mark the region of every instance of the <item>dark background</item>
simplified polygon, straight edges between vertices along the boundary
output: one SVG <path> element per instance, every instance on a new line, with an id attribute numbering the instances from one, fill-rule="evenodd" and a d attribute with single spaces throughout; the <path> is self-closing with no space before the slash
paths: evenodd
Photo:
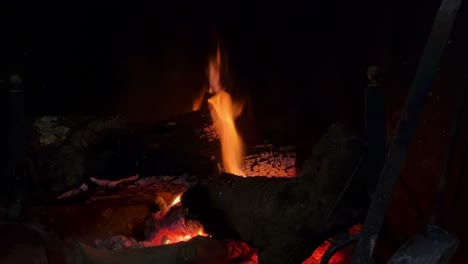
<path id="1" fill-rule="evenodd" d="M 250 96 L 252 120 L 242 133 L 258 132 L 268 139 L 296 143 L 300 160 L 332 122 L 341 120 L 360 128 L 362 116 L 362 92 L 364 88 L 366 67 L 371 63 L 380 64 L 386 99 L 388 129 L 391 134 L 400 112 L 440 1 L 433 0 L 395 1 L 208 1 L 158 1 L 107 3 L 100 1 L 21 1 L 2 1 L 0 8 L 0 80 L 5 80 L 9 74 L 20 73 L 25 79 L 27 114 L 33 116 L 77 113 L 94 114 L 123 113 L 134 122 L 149 122 L 172 117 L 191 110 L 193 98 L 204 85 L 207 57 L 218 39 L 229 54 L 229 64 L 235 95 Z M 467 48 L 466 28 L 468 15 L 466 1 L 462 6 L 452 38 L 442 59 L 441 70 L 427 105 L 387 218 L 391 236 L 389 247 L 396 246 L 419 231 L 428 223 L 448 141 L 448 130 L 453 118 L 454 88 L 461 83 L 466 74 Z M 444 226 L 458 235 L 463 240 L 456 259 L 464 264 L 464 240 L 468 235 L 465 196 L 454 198 L 455 190 L 467 188 L 465 181 L 457 182 L 456 175 L 467 178 L 462 158 L 467 155 L 467 137 L 461 137 L 456 144 L 456 156 L 450 165 L 451 171 L 446 194 Z M 461 135 L 468 135 L 468 127 L 464 124 Z"/>
<path id="2" fill-rule="evenodd" d="M 253 130 L 264 138 L 303 146 L 305 153 L 331 123 L 340 119 L 361 128 L 362 110 L 362 95 L 367 64 L 374 63 L 381 65 L 386 85 L 390 87 L 389 100 L 403 102 L 419 56 L 432 23 L 439 1 L 318 1 L 165 1 L 148 1 L 111 3 L 91 1 L 67 2 L 55 0 L 43 1 L 20 0 L 3 2 L 1 21 L 2 33 L 1 71 L 4 76 L 18 71 L 25 79 L 27 112 L 32 115 L 78 113 L 102 114 L 119 112 L 136 122 L 148 122 L 171 117 L 191 110 L 193 98 L 204 85 L 208 53 L 212 51 L 217 40 L 229 54 L 229 67 L 234 86 L 234 93 L 250 99 L 251 120 L 241 130 L 245 137 Z"/>
<path id="3" fill-rule="evenodd" d="M 30 113 L 99 112 L 126 111 L 139 120 L 164 112 L 187 111 L 196 92 L 202 85 L 208 52 L 218 37 L 229 51 L 229 62 L 239 89 L 247 90 L 253 95 L 256 113 L 288 112 L 290 108 L 315 120 L 329 120 L 338 117 L 342 109 L 353 110 L 353 100 L 362 88 L 367 64 L 371 62 L 383 63 L 385 54 L 389 54 L 385 66 L 393 78 L 396 73 L 392 72 L 395 62 L 401 72 L 401 62 L 416 60 L 430 27 L 439 1 L 387 1 L 330 2 L 296 1 L 281 2 L 263 1 L 158 1 L 111 3 L 84 1 L 70 3 L 59 1 L 7 1 L 2 8 L 2 55 L 2 72 L 18 71 L 24 75 L 29 85 L 27 106 Z"/>

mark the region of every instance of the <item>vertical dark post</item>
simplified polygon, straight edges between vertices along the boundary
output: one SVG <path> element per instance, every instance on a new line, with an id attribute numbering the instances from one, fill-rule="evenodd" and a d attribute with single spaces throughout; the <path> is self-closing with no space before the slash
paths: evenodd
<path id="1" fill-rule="evenodd" d="M 8 184 L 10 163 L 11 158 L 9 144 L 8 136 L 9 132 L 8 130 L 9 120 L 9 106 L 8 102 L 9 98 L 9 93 L 8 82 L 5 80 L 0 80 L 0 116 L 3 124 L 0 130 L 0 197 L 5 199 L 8 192 Z"/>
<path id="2" fill-rule="evenodd" d="M 434 21 L 433 27 L 419 62 L 415 77 L 409 91 L 405 107 L 405 118 L 400 120 L 395 137 L 390 144 L 387 158 L 375 190 L 372 202 L 368 211 L 364 226 L 353 257 L 352 264 L 356 264 L 373 263 L 372 255 L 375 243 L 381 228 L 390 198 L 393 192 L 393 187 L 398 179 L 406 158 L 406 154 L 416 130 L 419 119 L 436 74 L 440 59 L 442 55 L 451 32 L 453 24 L 457 15 L 461 0 L 443 0 Z"/>
<path id="3" fill-rule="evenodd" d="M 11 75 L 9 80 L 10 84 L 9 95 L 9 124 L 7 137 L 9 154 L 9 162 L 7 172 L 7 180 L 9 187 L 11 201 L 9 210 L 8 217 L 14 219 L 18 217 L 21 211 L 23 202 L 25 197 L 25 178 L 24 174 L 25 156 L 25 122 L 24 99 L 24 94 L 21 77 L 17 75 Z"/>
<path id="4" fill-rule="evenodd" d="M 376 185 L 385 160 L 387 148 L 386 133 L 386 120 L 385 101 L 383 89 L 380 83 L 378 68 L 375 66 L 369 66 L 367 73 L 368 83 L 365 89 L 364 97 L 365 109 L 365 130 L 364 128 L 366 143 L 367 143 L 366 156 L 364 163 L 365 172 L 368 177 L 368 186 L 369 194 L 372 194 Z"/>

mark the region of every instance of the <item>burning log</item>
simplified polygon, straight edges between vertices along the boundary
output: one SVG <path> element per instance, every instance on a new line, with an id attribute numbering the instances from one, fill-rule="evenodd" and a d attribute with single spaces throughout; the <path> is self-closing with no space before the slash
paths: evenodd
<path id="1" fill-rule="evenodd" d="M 150 264 L 157 262 L 171 264 L 193 263 L 222 264 L 227 254 L 227 250 L 223 244 L 213 239 L 202 237 L 198 237 L 188 242 L 182 242 L 168 245 L 134 249 L 129 249 L 118 251 L 110 251 L 102 249 L 98 249 L 82 244 L 80 245 L 81 251 L 82 261 L 72 261 L 69 263 L 78 264 L 84 263 L 91 264 L 108 264 L 129 263 Z"/>
<path id="2" fill-rule="evenodd" d="M 185 173 L 204 175 L 213 173 L 217 168 L 213 162 L 213 157 L 220 160 L 220 145 L 214 130 L 210 127 L 211 121 L 208 112 L 198 111 L 184 114 L 174 120 L 148 125 L 140 125 L 130 124 L 121 117 L 92 118 L 76 117 L 57 117 L 41 118 L 35 121 L 34 131 L 37 135 L 33 141 L 38 143 L 35 150 L 41 173 L 48 176 L 49 185 L 55 191 L 62 193 L 81 186 L 84 182 L 93 184 L 91 178 L 116 181 L 136 175 L 143 177 L 165 175 L 179 175 Z"/>
<path id="3" fill-rule="evenodd" d="M 206 237 L 198 236 L 188 241 L 167 245 L 152 247 L 129 249 L 114 251 L 99 249 L 83 244 L 77 244 L 69 250 L 67 264 L 114 264 L 125 263 L 151 264 L 155 263 L 176 264 L 183 264 L 187 263 L 200 264 L 215 264 L 254 263 L 255 259 L 255 251 L 241 242 L 224 242 Z"/>
<path id="4" fill-rule="evenodd" d="M 186 221 L 183 217 L 180 204 L 176 204 L 178 205 L 171 207 L 168 213 L 163 215 L 155 214 L 154 216 L 150 216 L 145 222 L 146 229 L 145 230 L 145 236 L 146 240 L 155 245 L 161 245 L 189 240 L 191 238 L 199 235 L 203 235 L 203 229 L 199 222 L 195 221 Z"/>
<path id="5" fill-rule="evenodd" d="M 296 177 L 296 153 L 287 148 L 276 148 L 269 144 L 266 145 L 259 145 L 253 147 L 244 159 L 243 171 L 245 176 L 256 176 L 260 175 L 270 177 Z"/>
<path id="6" fill-rule="evenodd" d="M 289 179 L 283 178 L 249 177 L 245 178 L 227 174 L 190 189 L 183 194 L 181 200 L 188 219 L 195 219 L 201 222 L 206 233 L 218 239 L 233 239 L 244 241 L 258 250 L 258 259 L 261 264 L 265 263 L 272 264 L 299 263 L 307 258 L 317 246 L 336 233 L 355 224 L 361 217 L 367 204 L 367 195 L 364 175 L 356 171 L 364 152 L 364 144 L 355 138 L 340 125 L 336 125 L 320 140 L 306 164 L 300 177 Z"/>
<path id="7" fill-rule="evenodd" d="M 145 241 L 137 241 L 130 237 L 120 236 L 114 236 L 104 241 L 100 240 L 95 241 L 96 249 L 85 246 L 81 246 L 81 253 L 78 255 L 84 255 L 89 263 L 109 263 L 107 261 L 114 263 L 114 256 L 107 257 L 103 260 L 102 255 L 111 255 L 117 251 L 115 258 L 120 258 L 119 254 L 126 251 L 125 256 L 131 255 L 132 260 L 138 263 L 146 263 L 146 258 L 155 257 L 154 261 L 165 263 L 230 263 L 235 264 L 242 263 L 247 264 L 249 263 L 256 264 L 256 250 L 243 242 L 230 240 L 228 241 L 220 241 L 209 238 L 204 234 L 203 229 L 198 221 L 186 220 L 183 216 L 180 203 L 177 198 L 168 208 L 148 217 L 145 222 Z M 137 250 L 143 248 L 151 248 L 147 250 Z"/>

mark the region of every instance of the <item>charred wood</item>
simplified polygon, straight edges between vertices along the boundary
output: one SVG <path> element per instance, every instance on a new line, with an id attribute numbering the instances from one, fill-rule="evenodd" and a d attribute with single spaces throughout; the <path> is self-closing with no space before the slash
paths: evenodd
<path id="1" fill-rule="evenodd" d="M 117 180 L 137 175 L 141 177 L 164 175 L 178 175 L 185 173 L 204 175 L 211 174 L 217 169 L 213 160 L 219 159 L 219 143 L 214 132 L 210 127 L 209 114 L 201 111 L 197 111 L 184 114 L 175 120 L 169 120 L 150 125 L 141 125 L 129 124 L 123 117 L 117 116 L 96 118 L 84 117 L 45 117 L 37 119 L 34 124 L 33 153 L 37 159 L 40 174 L 47 175 L 48 186 L 52 186 L 53 191 L 61 192 L 76 188 L 93 177 L 98 179 Z"/>
<path id="2" fill-rule="evenodd" d="M 196 219 L 202 223 L 205 232 L 219 239 L 234 239 L 246 242 L 258 250 L 259 264 L 267 263 L 272 264 L 299 263 L 307 258 L 323 241 L 360 220 L 367 204 L 366 179 L 358 170 L 364 151 L 364 144 L 341 125 L 335 125 L 318 143 L 299 177 L 290 179 L 281 178 L 251 177 L 244 178 L 227 174 L 223 174 L 185 192 L 182 197 L 182 205 L 189 219 Z"/>
<path id="3" fill-rule="evenodd" d="M 67 264 L 114 264 L 125 263 L 151 264 L 155 263 L 176 264 L 184 264 L 188 263 L 199 264 L 227 264 L 242 263 L 246 263 L 253 257 L 254 251 L 243 243 L 230 241 L 226 242 L 219 241 L 211 238 L 198 236 L 189 241 L 161 246 L 113 251 L 103 249 L 99 249 L 83 244 L 77 244 L 68 251 Z"/>
<path id="4" fill-rule="evenodd" d="M 284 147 L 278 148 L 269 144 L 264 145 L 258 145 L 251 148 L 244 159 L 244 167 L 243 169 L 245 176 L 253 176 L 282 177 L 292 177 L 296 176 L 296 155 L 294 151 L 294 147 Z"/>

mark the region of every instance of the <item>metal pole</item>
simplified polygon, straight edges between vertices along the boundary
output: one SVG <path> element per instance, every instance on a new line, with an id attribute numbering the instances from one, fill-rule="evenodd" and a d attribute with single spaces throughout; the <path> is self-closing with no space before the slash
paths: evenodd
<path id="1" fill-rule="evenodd" d="M 419 63 L 415 77 L 409 91 L 405 107 L 405 118 L 401 119 L 398 124 L 397 133 L 390 144 L 389 150 L 385 164 L 380 176 L 372 202 L 369 209 L 365 223 L 352 260 L 352 264 L 373 263 L 372 255 L 375 243 L 379 234 L 388 204 L 395 184 L 398 179 L 405 160 L 408 149 L 417 127 L 420 115 L 422 111 L 436 74 L 438 65 L 451 32 L 453 24 L 457 15 L 461 0 L 443 0 L 439 9 L 433 25 L 432 31 L 429 37 Z"/>

